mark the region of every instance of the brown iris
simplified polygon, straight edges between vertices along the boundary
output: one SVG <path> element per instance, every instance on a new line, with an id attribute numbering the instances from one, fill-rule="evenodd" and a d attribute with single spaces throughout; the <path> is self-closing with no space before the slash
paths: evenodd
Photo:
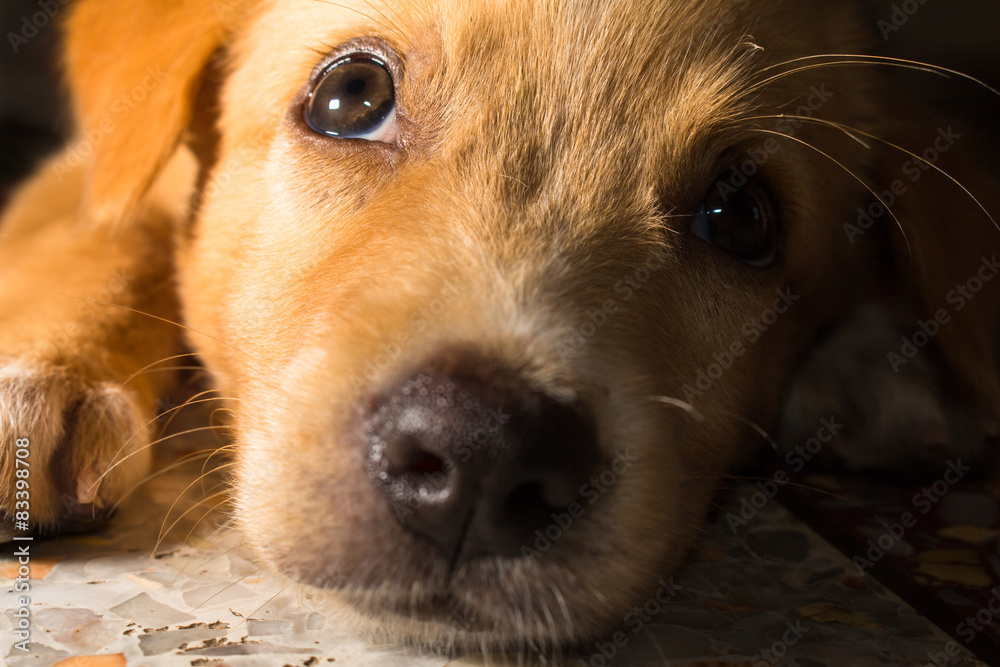
<path id="1" fill-rule="evenodd" d="M 348 56 L 336 62 L 327 70 L 311 95 L 305 110 L 305 118 L 310 128 L 319 133 L 339 138 L 364 138 L 376 131 L 395 109 L 395 97 L 393 79 L 386 67 L 370 55 L 361 54 Z"/>

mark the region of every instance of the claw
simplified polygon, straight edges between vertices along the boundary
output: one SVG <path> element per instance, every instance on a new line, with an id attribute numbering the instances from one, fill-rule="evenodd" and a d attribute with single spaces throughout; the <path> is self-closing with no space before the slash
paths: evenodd
<path id="1" fill-rule="evenodd" d="M 100 478 L 99 474 L 95 466 L 90 466 L 81 472 L 77 479 L 77 486 L 76 490 L 77 500 L 81 505 L 95 504 L 99 507 L 102 507 L 98 495 L 98 482 Z"/>

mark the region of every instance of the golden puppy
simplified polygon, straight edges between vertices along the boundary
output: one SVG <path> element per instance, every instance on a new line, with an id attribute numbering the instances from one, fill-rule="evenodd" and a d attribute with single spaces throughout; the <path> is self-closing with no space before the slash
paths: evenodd
<path id="1" fill-rule="evenodd" d="M 0 475 L 0 507 L 24 529 L 54 532 L 100 515 L 146 472 L 146 426 L 170 373 L 152 371 L 189 346 L 199 354 L 234 414 L 236 518 L 262 563 L 302 583 L 338 591 L 395 637 L 443 646 L 563 645 L 606 633 L 685 556 L 723 472 L 752 454 L 764 430 L 781 424 L 790 448 L 828 423 L 842 424 L 835 451 L 854 466 L 880 465 L 905 455 L 932 460 L 933 446 L 955 442 L 978 450 L 993 433 L 1000 392 L 996 371 L 996 229 L 981 198 L 991 177 L 968 156 L 956 161 L 966 129 L 920 114 L 894 85 L 899 63 L 866 56 L 877 24 L 850 3 L 818 1 L 430 0 L 80 1 L 69 20 L 66 59 L 77 137 L 20 191 L 5 215 L 0 246 Z M 30 462 L 30 489 L 19 488 L 14 441 Z"/>

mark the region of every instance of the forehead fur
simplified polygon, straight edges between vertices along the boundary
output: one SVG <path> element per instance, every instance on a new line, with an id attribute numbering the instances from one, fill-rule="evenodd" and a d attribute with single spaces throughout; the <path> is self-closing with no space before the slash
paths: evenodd
<path id="1" fill-rule="evenodd" d="M 504 198 L 538 191 L 544 179 L 550 187 L 572 178 L 575 193 L 609 194 L 600 169 L 581 171 L 575 166 L 597 154 L 631 170 L 632 205 L 689 189 L 693 179 L 710 179 L 718 153 L 742 138 L 739 119 L 761 101 L 760 91 L 750 86 L 754 70 L 807 53 L 821 52 L 826 44 L 859 43 L 858 37 L 825 33 L 818 14 L 851 12 L 816 3 L 815 34 L 761 34 L 761 26 L 780 25 L 786 3 L 696 3 L 674 0 L 646 4 L 640 14 L 628 0 L 585 2 L 518 0 L 448 4 L 433 1 L 328 3 L 320 0 L 272 0 L 234 50 L 239 68 L 232 87 L 236 94 L 228 126 L 247 126 L 246 108 L 274 127 L 320 62 L 341 43 L 356 37 L 377 36 L 392 46 L 403 60 L 405 75 L 397 84 L 399 104 L 421 131 L 421 149 L 449 150 L 453 168 L 469 167 L 461 180 L 482 194 L 488 176 L 508 191 Z M 575 200 L 578 211 L 619 206 L 621 202 Z M 477 172 L 475 155 L 485 153 L 493 157 L 491 175 Z M 770 97 L 787 104 L 797 93 L 777 86 Z M 853 21 L 829 21 L 829 25 L 856 25 Z"/>

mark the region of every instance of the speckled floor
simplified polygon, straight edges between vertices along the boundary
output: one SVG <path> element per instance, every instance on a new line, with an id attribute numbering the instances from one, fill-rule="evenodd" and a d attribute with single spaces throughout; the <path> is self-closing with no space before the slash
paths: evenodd
<path id="1" fill-rule="evenodd" d="M 352 633 L 351 623 L 338 609 L 256 567 L 241 549 L 238 533 L 221 528 L 225 515 L 219 510 L 202 521 L 206 506 L 193 503 L 218 481 L 210 478 L 185 495 L 185 487 L 201 473 L 201 460 L 159 476 L 101 533 L 32 544 L 31 640 L 26 653 L 10 645 L 15 623 L 13 587 L 17 569 L 8 544 L 0 568 L 4 613 L 0 618 L 0 655 L 9 667 L 64 665 L 75 667 L 189 665 L 193 666 L 376 665 L 501 665 L 518 663 L 493 656 L 471 656 L 455 659 L 387 646 L 371 646 Z M 688 566 L 663 583 L 662 604 L 651 596 L 641 622 L 631 619 L 620 634 L 590 647 L 591 652 L 565 656 L 556 662 L 571 665 L 796 665 L 812 667 L 851 665 L 979 665 L 960 637 L 953 638 L 882 585 L 774 500 L 761 504 L 757 486 L 747 482 L 735 488 Z M 763 505 L 745 522 L 733 522 L 747 502 Z M 80 661 L 79 656 L 104 655 L 103 662 Z"/>

